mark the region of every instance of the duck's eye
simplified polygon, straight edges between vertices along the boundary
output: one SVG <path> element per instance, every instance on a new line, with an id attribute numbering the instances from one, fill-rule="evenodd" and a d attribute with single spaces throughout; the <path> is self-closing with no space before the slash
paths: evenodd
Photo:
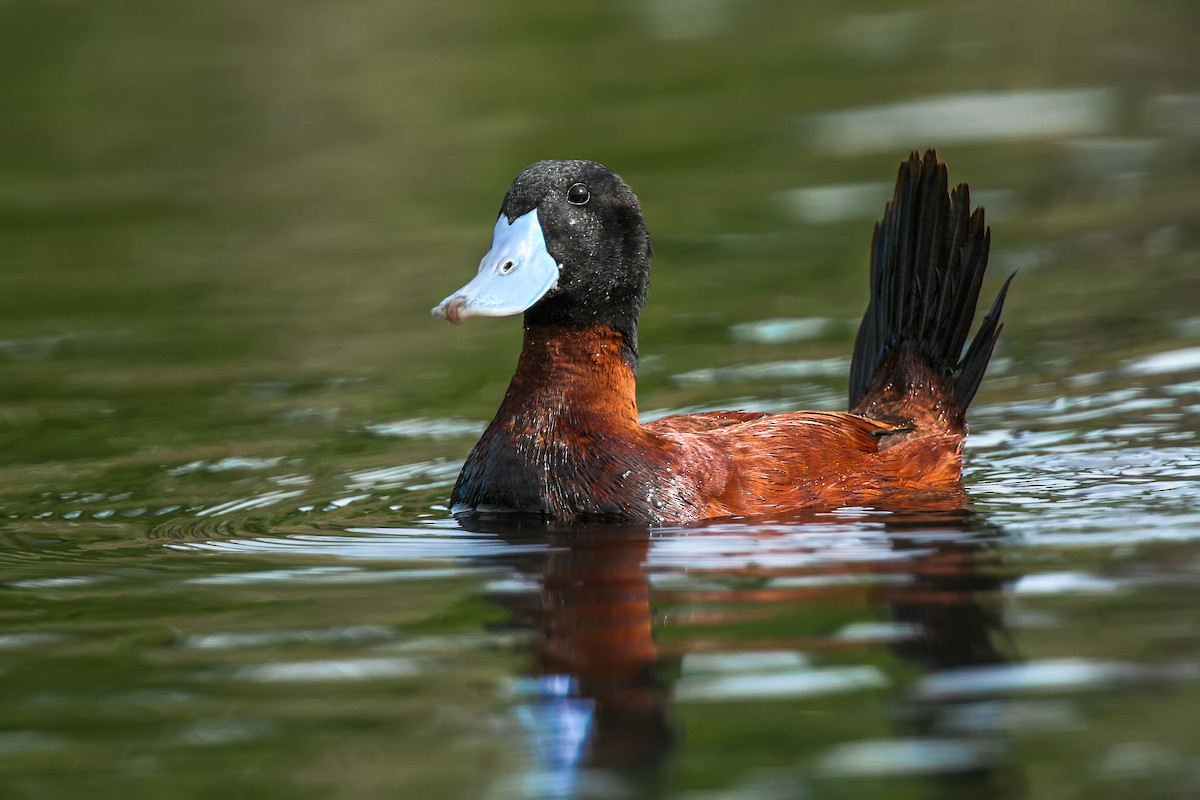
<path id="1" fill-rule="evenodd" d="M 590 193 L 588 187 L 581 183 L 575 183 L 569 189 L 567 193 L 568 202 L 575 205 L 584 205 L 590 200 Z"/>

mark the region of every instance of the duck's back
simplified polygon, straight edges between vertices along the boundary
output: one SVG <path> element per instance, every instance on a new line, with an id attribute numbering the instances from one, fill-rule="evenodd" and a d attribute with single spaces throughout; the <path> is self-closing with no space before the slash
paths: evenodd
<path id="1" fill-rule="evenodd" d="M 946 433 L 907 438 L 911 428 L 843 412 L 803 411 L 779 414 L 747 414 L 745 420 L 733 421 L 734 412 L 668 417 L 646 425 L 647 430 L 661 437 L 674 457 L 674 468 L 704 486 L 696 495 L 703 498 L 703 508 L 696 509 L 696 518 L 774 515 L 802 508 L 886 505 L 902 494 L 957 492 L 961 469 L 961 436 Z"/>

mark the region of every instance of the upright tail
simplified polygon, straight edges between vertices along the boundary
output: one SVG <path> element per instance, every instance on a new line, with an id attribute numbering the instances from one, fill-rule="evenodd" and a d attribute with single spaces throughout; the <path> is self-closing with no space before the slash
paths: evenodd
<path id="1" fill-rule="evenodd" d="M 900 168 L 895 192 L 873 234 L 870 300 L 857 336 L 851 367 L 849 401 L 850 411 L 878 419 L 911 425 L 917 434 L 965 432 L 964 414 L 978 388 L 1002 327 L 1000 315 L 1012 275 L 1005 283 L 964 354 L 963 349 L 975 313 L 988 258 L 991 230 L 985 227 L 983 208 L 970 212 L 969 186 L 961 184 L 948 193 L 947 169 L 930 149 L 922 159 L 915 150 Z"/>

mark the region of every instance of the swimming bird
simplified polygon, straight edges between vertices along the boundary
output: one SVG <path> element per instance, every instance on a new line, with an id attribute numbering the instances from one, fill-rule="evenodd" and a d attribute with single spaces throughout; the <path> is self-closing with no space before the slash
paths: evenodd
<path id="1" fill-rule="evenodd" d="M 636 403 L 637 327 L 649 284 L 652 242 L 636 195 L 616 173 L 595 161 L 540 161 L 520 172 L 505 195 L 489 249 L 472 280 L 433 309 L 433 316 L 461 324 L 466 318 L 524 314 L 524 341 L 517 368 L 497 413 L 467 459 L 451 494 L 452 513 L 522 511 L 558 521 L 607 520 L 663 525 L 734 516 L 777 516 L 801 509 L 912 504 L 921 498 L 960 492 L 966 410 L 976 392 L 1002 327 L 1000 318 L 1011 275 L 964 352 L 987 263 L 990 238 L 982 207 L 972 212 L 966 183 L 948 191 L 948 171 L 932 151 L 912 154 L 900 167 L 894 195 L 874 229 L 869 300 L 855 343 L 851 365 L 848 412 L 806 411 L 779 413 L 724 411 L 676 415 L 641 424 Z"/>

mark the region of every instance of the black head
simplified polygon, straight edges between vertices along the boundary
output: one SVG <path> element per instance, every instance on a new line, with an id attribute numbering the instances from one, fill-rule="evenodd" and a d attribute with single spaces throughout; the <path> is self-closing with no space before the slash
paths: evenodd
<path id="1" fill-rule="evenodd" d="M 500 211 L 511 221 L 536 207 L 549 254 L 561 265 L 559 283 L 525 313 L 526 325 L 552 324 L 573 327 L 607 325 L 625 335 L 628 345 L 636 355 L 636 331 L 640 312 L 648 290 L 652 246 L 637 196 L 617 174 L 595 161 L 538 161 L 518 175 L 506 196 Z"/>
<path id="2" fill-rule="evenodd" d="M 619 176 L 601 164 L 587 161 L 540 161 L 520 172 L 506 194 L 491 251 L 485 256 L 477 278 L 434 310 L 434 315 L 457 322 L 471 315 L 508 315 L 524 311 L 526 327 L 552 324 L 576 329 L 605 324 L 623 335 L 631 354 L 636 358 L 636 327 L 648 288 L 651 243 L 637 197 Z"/>

